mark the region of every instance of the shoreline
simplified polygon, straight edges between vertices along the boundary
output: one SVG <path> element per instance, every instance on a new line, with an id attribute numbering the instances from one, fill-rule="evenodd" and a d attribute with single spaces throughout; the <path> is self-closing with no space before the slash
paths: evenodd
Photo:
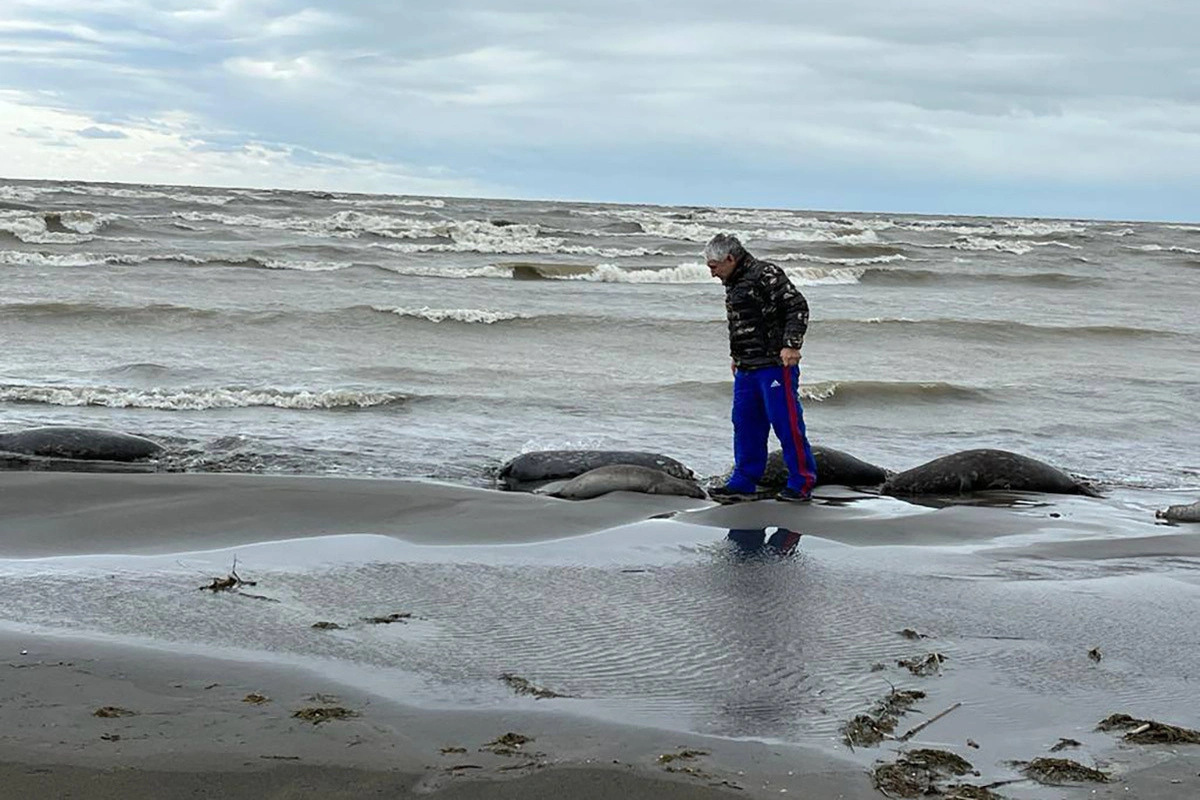
<path id="1" fill-rule="evenodd" d="M 1013 777 L 1006 759 L 1034 757 L 1065 735 L 1085 742 L 1072 757 L 1113 770 L 1115 782 L 1051 790 L 1019 783 L 1000 790 L 1008 798 L 1144 797 L 1183 800 L 1200 792 L 1200 747 L 1130 746 L 1091 731 L 1101 715 L 1123 712 L 1196 727 L 1181 704 L 1193 658 L 1181 649 L 1199 583 L 1200 528 L 1161 525 L 1128 504 L 1070 497 L 1018 498 L 1011 507 L 934 507 L 833 489 L 803 508 L 771 502 L 726 507 L 689 499 L 619 493 L 583 503 L 420 481 L 227 475 L 128 475 L 0 473 L 0 565 L 13 581 L 0 598 L 0 706 L 20 712 L 0 734 L 0 779 L 34 796 L 68 796 L 84 787 L 102 800 L 162 788 L 226 798 L 428 794 L 449 797 L 750 797 L 877 798 L 867 770 L 897 755 L 896 742 L 857 751 L 842 749 L 829 726 L 866 710 L 889 681 L 931 694 L 896 730 L 910 731 L 956 701 L 967 704 L 907 744 L 961 753 L 981 768 L 975 784 Z M 708 562 L 725 531 L 783 525 L 804 532 L 798 561 L 772 564 Z M 191 570 L 224 568 L 235 552 L 246 552 L 276 605 L 198 594 Z M 498 665 L 469 659 L 480 646 L 513 652 L 500 660 L 570 692 L 572 676 L 598 689 L 592 700 L 534 700 L 497 687 Z M 361 626 L 329 636 L 307 631 L 318 612 L 344 621 L 389 605 L 416 611 L 424 622 L 387 631 Z M 772 686 L 754 687 L 724 673 L 743 661 L 772 675 L 794 667 L 792 652 L 803 659 L 789 695 L 772 702 Z M 707 692 L 678 709 L 684 728 L 664 725 L 671 705 L 636 707 L 665 678 Z M 915 678 L 893 667 L 873 678 L 871 663 L 931 651 L 949 655 L 945 674 Z M 604 708 L 605 669 L 651 681 Z M 291 717 L 300 708 L 325 704 L 360 715 L 314 725 Z M 771 735 L 786 700 L 810 733 L 798 740 Z M 439 685 L 443 700 L 422 702 L 431 664 L 467 670 Z M 516 616 L 456 625 L 455 614 L 483 614 L 494 591 Z M 500 755 L 479 749 L 510 731 L 533 737 L 531 744 Z M 786 623 L 767 626 L 761 602 L 795 597 Z M 456 648 L 429 661 L 393 662 L 394 655 L 422 651 L 432 640 Z M 657 758 L 683 750 L 706 750 L 671 774 Z M 910 625 L 935 638 L 908 645 L 895 632 Z M 725 705 L 716 717 L 686 716 L 714 699 Z M 309 579 L 327 582 L 334 594 L 305 595 Z M 132 716 L 94 717 L 104 705 L 130 710 Z M 401 568 L 347 584 L 362 569 Z M 1102 646 L 1104 662 L 1088 662 L 1087 646 Z M 336 605 L 348 584 L 359 603 Z M 253 692 L 271 698 L 260 706 L 242 701 Z"/>

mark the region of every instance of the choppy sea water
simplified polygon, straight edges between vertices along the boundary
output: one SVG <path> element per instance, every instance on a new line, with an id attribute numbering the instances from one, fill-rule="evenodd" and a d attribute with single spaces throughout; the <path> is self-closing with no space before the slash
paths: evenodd
<path id="1" fill-rule="evenodd" d="M 811 302 L 812 322 L 804 353 L 803 392 L 811 440 L 899 469 L 969 446 L 1015 449 L 1111 484 L 1170 490 L 1200 485 L 1199 362 L 1200 225 L 919 216 L 377 196 L 251 190 L 7 181 L 0 191 L 0 429 L 45 424 L 103 425 L 168 440 L 193 468 L 434 477 L 480 485 L 494 466 L 522 450 L 570 446 L 657 450 L 682 459 L 703 475 L 721 472 L 730 461 L 729 378 L 722 289 L 702 264 L 702 243 L 718 231 L 736 231 L 754 253 L 783 265 Z"/>

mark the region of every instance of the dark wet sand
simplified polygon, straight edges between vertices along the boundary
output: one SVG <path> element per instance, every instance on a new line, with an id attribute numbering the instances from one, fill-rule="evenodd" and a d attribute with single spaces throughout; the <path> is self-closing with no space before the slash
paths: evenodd
<path id="1" fill-rule="evenodd" d="M 860 764 L 818 750 L 712 738 L 606 723 L 558 712 L 497 710 L 437 712 L 406 707 L 403 700 L 351 692 L 302 670 L 192 657 L 124 645 L 32 633 L 23 620 L 0 620 L 0 774 L 5 796 L 115 798 L 119 796 L 247 798 L 406 796 L 422 794 L 453 798 L 696 798 L 730 796 L 825 798 L 879 798 Z M 1020 540 L 991 552 L 996 559 L 1129 559 L 1144 556 L 1200 558 L 1200 528 L 1170 528 L 1078 497 L 1018 508 L 923 508 L 888 499 L 794 507 L 770 502 L 724 508 L 689 499 L 620 494 L 579 503 L 414 481 L 222 475 L 98 475 L 0 472 L 0 559 L 78 554 L 171 553 L 326 534 L 375 532 L 423 544 L 530 542 L 592 532 L 662 514 L 713 528 L 785 525 L 854 546 L 965 543 L 1055 529 L 1066 531 L 1061 541 Z M 1040 790 L 1026 785 L 1005 789 L 1008 797 L 1124 797 L 1181 800 L 1200 797 L 1200 748 L 1137 748 L 1115 745 L 1120 781 L 1109 785 Z M 362 716 L 313 726 L 290 717 L 316 693 L 329 694 Z M 509 730 L 535 736 L 535 757 L 493 755 L 478 748 Z M 693 764 L 702 774 L 667 774 L 656 756 L 685 747 L 710 751 Z M 138 712 L 120 719 L 98 719 L 91 711 L 110 704 Z M 262 707 L 241 702 L 250 691 L 273 698 Z M 441 754 L 449 746 L 466 747 L 467 754 Z"/>

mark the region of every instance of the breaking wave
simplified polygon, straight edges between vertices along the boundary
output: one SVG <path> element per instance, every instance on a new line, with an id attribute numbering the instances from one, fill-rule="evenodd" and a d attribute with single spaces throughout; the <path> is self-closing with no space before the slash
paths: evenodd
<path id="1" fill-rule="evenodd" d="M 1152 253 L 1163 252 L 1190 255 L 1200 255 L 1200 249 L 1196 249 L 1180 246 L 1166 246 L 1155 244 L 1150 244 L 1141 246 L 1129 248 L 1138 251 Z"/>
<path id="2" fill-rule="evenodd" d="M 402 317 L 420 319 L 435 323 L 447 321 L 475 324 L 491 324 L 520 319 L 532 319 L 531 315 L 480 309 L 433 309 L 428 307 L 416 308 L 392 308 L 372 306 L 372 310 L 396 315 Z"/>
<path id="3" fill-rule="evenodd" d="M 96 406 L 114 408 L 133 408 L 178 411 L 263 407 L 299 410 L 327 410 L 375 408 L 401 404 L 409 398 L 399 393 L 349 390 L 287 390 L 268 388 L 257 389 L 236 387 L 181 389 L 137 389 L 99 386 L 79 387 L 53 386 L 0 385 L 0 402 L 39 404 L 59 406 Z"/>
<path id="4" fill-rule="evenodd" d="M 930 249 L 949 249 L 974 252 L 1001 252 L 1016 255 L 1025 255 L 1040 247 L 1057 247 L 1067 249 L 1081 249 L 1080 246 L 1055 240 L 1045 241 L 1036 241 L 986 238 L 976 235 L 974 236 L 962 236 L 952 242 L 946 243 L 929 243 L 913 245 Z"/>
<path id="5" fill-rule="evenodd" d="M 0 215 L 0 238 L 10 237 L 26 243 L 41 244 L 75 244 L 91 241 L 99 230 L 111 221 L 118 219 L 118 215 L 102 215 L 80 210 L 29 212 L 25 211 L 1 210 Z"/>
<path id="6" fill-rule="evenodd" d="M 942 382 L 837 381 L 820 381 L 801 386 L 801 398 L 815 402 L 834 404 L 850 404 L 883 402 L 892 403 L 985 402 L 993 399 L 989 390 Z"/>
<path id="7" fill-rule="evenodd" d="M 864 284 L 894 285 L 898 286 L 943 283 L 1013 283 L 1054 288 L 1066 288 L 1101 285 L 1105 282 L 1102 278 L 1054 272 L 1043 272 L 1019 274 L 958 272 L 954 271 L 945 272 L 926 269 L 893 268 L 889 269 L 867 269 L 859 280 Z"/>
<path id="8" fill-rule="evenodd" d="M 475 268 L 423 265 L 388 265 L 384 269 L 406 275 L 459 279 L 474 278 L 587 282 L 633 284 L 707 284 L 716 282 L 705 265 L 697 263 L 659 269 L 649 268 L 626 268 L 610 264 L 590 265 L 510 262 Z M 863 271 L 859 268 L 840 268 L 796 267 L 785 269 L 793 281 L 801 285 L 848 284 L 857 282 Z"/>

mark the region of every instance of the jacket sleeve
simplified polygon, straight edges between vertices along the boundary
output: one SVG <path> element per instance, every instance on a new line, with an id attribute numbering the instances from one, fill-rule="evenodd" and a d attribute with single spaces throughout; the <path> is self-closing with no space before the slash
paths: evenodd
<path id="1" fill-rule="evenodd" d="M 798 349 L 802 347 L 809 321 L 809 308 L 805 297 L 794 285 L 781 268 L 771 264 L 764 272 L 764 283 L 771 304 L 782 317 L 784 327 L 783 346 Z"/>

